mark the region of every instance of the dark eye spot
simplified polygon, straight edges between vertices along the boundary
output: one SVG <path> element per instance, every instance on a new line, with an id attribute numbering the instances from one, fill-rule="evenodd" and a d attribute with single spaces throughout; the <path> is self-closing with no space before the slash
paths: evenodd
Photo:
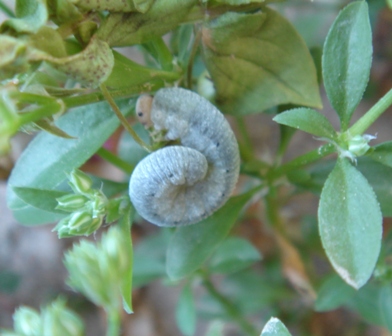
<path id="1" fill-rule="evenodd" d="M 151 193 L 153 194 L 150 194 L 150 197 L 155 197 L 155 193 Z"/>
<path id="2" fill-rule="evenodd" d="M 140 118 L 141 116 L 142 118 L 143 114 L 142 112 L 138 112 L 137 114 Z"/>
<path id="3" fill-rule="evenodd" d="M 216 144 L 216 147 L 219 147 L 220 145 L 220 143 L 218 141 Z"/>
<path id="4" fill-rule="evenodd" d="M 226 173 L 229 173 L 231 171 L 228 169 L 227 168 Z"/>
<path id="5" fill-rule="evenodd" d="M 174 221 L 173 223 L 174 225 L 178 225 L 179 223 L 179 221 Z"/>
<path id="6" fill-rule="evenodd" d="M 168 178 L 172 178 L 173 176 L 173 174 L 171 172 L 168 176 L 170 177 Z"/>

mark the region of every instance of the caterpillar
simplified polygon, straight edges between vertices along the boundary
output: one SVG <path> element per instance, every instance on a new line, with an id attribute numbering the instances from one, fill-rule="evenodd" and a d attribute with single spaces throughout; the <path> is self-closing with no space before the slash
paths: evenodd
<path id="1" fill-rule="evenodd" d="M 221 112 L 210 102 L 194 92 L 180 88 L 165 88 L 159 90 L 153 98 L 146 96 L 140 96 L 136 111 L 146 125 L 151 122 L 156 131 L 164 131 L 166 141 L 177 140 L 180 145 L 164 147 L 152 153 L 138 163 L 131 176 L 129 186 L 129 193 L 131 201 L 138 212 L 144 219 L 159 226 L 182 226 L 196 223 L 209 216 L 223 205 L 232 193 L 238 179 L 240 162 L 238 144 L 229 124 Z M 144 106 L 148 107 L 146 111 L 142 110 Z"/>

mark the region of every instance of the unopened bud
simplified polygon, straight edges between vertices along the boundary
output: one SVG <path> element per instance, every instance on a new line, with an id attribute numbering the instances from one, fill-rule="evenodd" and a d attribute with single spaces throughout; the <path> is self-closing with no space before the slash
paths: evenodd
<path id="1" fill-rule="evenodd" d="M 92 181 L 90 177 L 86 174 L 79 170 L 74 169 L 69 175 L 70 185 L 76 193 L 85 194 L 89 194 L 92 186 Z"/>
<path id="2" fill-rule="evenodd" d="M 82 195 L 78 194 L 68 194 L 56 199 L 58 203 L 57 207 L 55 208 L 61 210 L 65 211 L 72 212 L 81 208 L 85 206 L 85 205 L 88 201 L 88 198 Z"/>
<path id="3" fill-rule="evenodd" d="M 348 150 L 356 157 L 362 156 L 363 155 L 368 151 L 370 147 L 368 144 L 369 140 L 375 139 L 375 136 L 364 134 L 366 135 L 360 136 L 362 135 L 357 135 L 351 138 L 348 143 Z"/>
<path id="4" fill-rule="evenodd" d="M 40 316 L 38 312 L 31 308 L 27 307 L 21 307 L 13 314 L 14 324 L 14 328 L 16 333 L 24 336 L 42 336 L 42 321 Z"/>

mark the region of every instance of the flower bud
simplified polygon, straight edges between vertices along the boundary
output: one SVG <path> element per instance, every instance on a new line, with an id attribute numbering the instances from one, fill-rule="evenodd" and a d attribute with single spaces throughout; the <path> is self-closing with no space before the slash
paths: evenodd
<path id="1" fill-rule="evenodd" d="M 40 316 L 38 312 L 32 308 L 26 307 L 21 307 L 13 314 L 15 332 L 19 335 L 28 336 L 42 336 L 42 321 Z"/>
<path id="2" fill-rule="evenodd" d="M 90 194 L 90 192 L 92 185 L 92 181 L 90 177 L 86 174 L 79 170 L 74 169 L 69 175 L 70 185 L 75 192 L 75 193 L 84 194 Z"/>
<path id="3" fill-rule="evenodd" d="M 368 144 L 369 141 L 375 138 L 374 136 L 365 134 L 366 135 L 360 136 L 362 135 L 357 135 L 351 138 L 348 143 L 348 150 L 356 157 L 364 155 L 369 149 L 370 147 Z"/>
<path id="4" fill-rule="evenodd" d="M 82 231 L 88 228 L 89 228 L 93 218 L 91 214 L 86 211 L 82 211 L 84 212 L 77 212 L 72 215 L 68 223 L 68 226 L 70 230 L 74 230 L 78 232 Z"/>
<path id="5" fill-rule="evenodd" d="M 65 307 L 65 301 L 60 298 L 55 301 L 49 306 L 44 309 L 42 313 L 44 336 L 80 336 L 84 335 L 84 327 L 83 323 L 77 315 L 70 310 Z"/>
<path id="6" fill-rule="evenodd" d="M 58 203 L 58 204 L 55 209 L 71 212 L 78 210 L 85 206 L 88 201 L 88 198 L 82 195 L 76 194 L 68 194 L 56 199 Z"/>

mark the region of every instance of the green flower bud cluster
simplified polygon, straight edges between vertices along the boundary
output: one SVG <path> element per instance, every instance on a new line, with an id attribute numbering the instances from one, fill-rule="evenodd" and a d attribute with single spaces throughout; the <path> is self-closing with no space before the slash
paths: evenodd
<path id="1" fill-rule="evenodd" d="M 96 245 L 87 241 L 82 241 L 78 244 L 74 245 L 73 249 L 65 254 L 65 265 L 69 273 L 69 278 L 68 283 L 71 287 L 80 292 L 96 304 L 102 306 L 108 311 L 119 308 L 122 302 L 121 295 L 121 286 L 126 273 L 130 271 L 131 257 L 127 252 L 127 243 L 120 230 L 116 227 L 112 227 L 102 238 L 101 243 Z"/>
<path id="2" fill-rule="evenodd" d="M 375 136 L 367 134 L 363 135 L 357 135 L 350 138 L 344 142 L 345 144 L 344 148 L 336 144 L 335 145 L 338 150 L 340 157 L 345 157 L 349 159 L 356 164 L 356 159 L 357 157 L 365 155 L 371 147 L 367 144 L 372 140 L 376 138 Z"/>
<path id="3" fill-rule="evenodd" d="M 90 177 L 79 170 L 73 170 L 69 176 L 69 183 L 75 194 L 71 194 L 65 195 L 57 199 L 58 205 L 56 208 L 71 213 L 70 215 L 62 219 L 55 228 L 58 233 L 59 238 L 69 237 L 77 235 L 89 235 L 98 229 L 102 224 L 108 208 L 109 202 L 105 195 L 99 190 L 92 188 L 92 181 Z"/>
<path id="4" fill-rule="evenodd" d="M 65 307 L 65 299 L 59 298 L 51 304 L 45 307 L 39 312 L 31 308 L 23 306 L 17 309 L 13 315 L 14 323 L 14 331 L 2 331 L 0 335 L 7 336 L 80 336 L 84 335 L 84 325 L 80 318 L 70 310 Z"/>
<path id="5" fill-rule="evenodd" d="M 375 136 L 369 135 L 370 134 L 366 134 L 362 136 L 361 135 L 357 135 L 351 138 L 348 143 L 348 149 L 354 156 L 358 157 L 364 155 L 370 148 L 369 144 L 368 146 L 369 141 L 375 139 Z"/>

